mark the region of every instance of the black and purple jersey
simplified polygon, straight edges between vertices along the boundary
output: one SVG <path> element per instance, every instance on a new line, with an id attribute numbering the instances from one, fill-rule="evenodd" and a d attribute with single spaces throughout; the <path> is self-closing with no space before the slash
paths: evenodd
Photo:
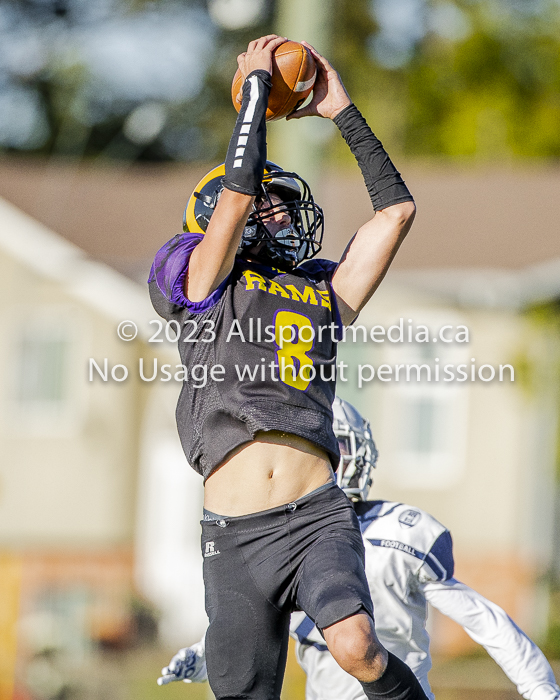
<path id="1" fill-rule="evenodd" d="M 202 302 L 190 302 L 184 295 L 184 283 L 190 255 L 202 238 L 200 234 L 186 233 L 175 236 L 157 253 L 149 279 L 150 296 L 155 309 L 164 319 L 176 321 L 180 330 L 178 345 L 182 363 L 187 369 L 198 365 L 207 369 L 208 380 L 204 387 L 196 388 L 186 373 L 176 412 L 179 435 L 190 465 L 206 479 L 234 448 L 253 439 L 258 431 L 283 431 L 309 440 L 327 452 L 335 469 L 339 460 L 338 444 L 332 429 L 332 404 L 335 394 L 337 342 L 343 330 L 330 282 L 337 264 L 324 260 L 309 260 L 289 273 L 237 257 L 230 276 Z"/>

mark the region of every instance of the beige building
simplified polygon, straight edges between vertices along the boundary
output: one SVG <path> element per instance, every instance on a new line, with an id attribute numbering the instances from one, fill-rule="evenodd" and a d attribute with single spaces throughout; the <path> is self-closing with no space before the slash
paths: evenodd
<path id="1" fill-rule="evenodd" d="M 360 336 L 360 327 L 388 329 L 393 342 L 385 336 L 384 342 L 354 342 L 350 333 L 339 354 L 348 361 L 348 381 L 339 383 L 339 392 L 370 417 L 380 456 L 372 496 L 415 504 L 429 511 L 450 528 L 455 544 L 456 576 L 503 606 L 525 631 L 541 640 L 547 628 L 548 593 L 543 581 L 554 565 L 554 524 L 558 485 L 556 479 L 560 337 L 538 319 L 511 308 L 471 306 L 395 280 L 386 283 L 356 323 L 356 335 Z M 459 627 L 439 615 L 431 620 L 435 650 L 448 654 L 468 648 L 472 644 Z M 422 342 L 406 342 L 408 330 Z M 469 342 L 447 342 L 456 336 Z"/>
<path id="2" fill-rule="evenodd" d="M 529 171 L 461 171 L 451 169 L 412 171 L 408 179 L 417 200 L 418 216 L 411 233 L 395 261 L 395 267 L 357 322 L 368 328 L 403 324 L 403 342 L 347 342 L 340 352 L 356 364 L 389 365 L 382 382 L 378 377 L 361 387 L 341 383 L 338 390 L 370 417 L 381 453 L 373 494 L 416 504 L 431 512 L 450 528 L 454 538 L 457 576 L 503 606 L 527 632 L 542 641 L 549 617 L 549 583 L 557 573 L 558 430 L 560 334 L 555 303 L 560 296 L 560 237 L 553 205 L 560 187 L 560 171 L 549 169 Z M 452 622 L 435 615 L 432 624 L 435 649 L 445 654 L 474 647 L 467 635 Z M 367 202 L 347 186 L 346 208 L 355 213 L 354 227 L 367 216 Z M 408 364 L 429 366 L 418 383 L 415 368 L 406 382 L 406 368 Z M 410 328 L 414 340 L 423 324 L 430 332 L 419 334 L 420 342 L 408 342 Z M 457 332 L 462 327 L 468 328 L 468 340 Z M 392 331 L 392 339 L 400 339 L 400 328 Z M 397 380 L 395 367 L 404 364 Z"/>
<path id="3" fill-rule="evenodd" d="M 139 591 L 163 611 L 162 630 L 169 642 L 188 643 L 204 628 L 197 525 L 201 502 L 201 481 L 188 467 L 178 444 L 173 414 L 178 384 L 140 379 L 136 367 L 142 357 L 146 376 L 152 361 L 179 362 L 172 343 L 148 342 L 157 330 L 144 285 L 154 251 L 180 229 L 181 210 L 201 173 L 178 166 L 122 169 L 74 168 L 68 164 L 7 160 L 0 166 L 0 194 L 36 221 L 4 202 L 0 208 L 1 311 L 6 331 L 0 343 L 3 358 L 0 487 L 0 563 L 6 604 L 0 607 L 0 616 L 12 624 L 0 639 L 3 650 L 19 649 L 22 655 L 39 629 L 56 629 L 54 610 L 67 610 L 56 619 L 74 620 L 84 645 L 126 638 L 131 622 L 125 598 Z M 547 590 L 542 582 L 556 555 L 554 535 L 558 417 L 558 329 L 546 306 L 560 297 L 560 238 L 552 207 L 560 182 L 557 171 L 470 171 L 412 168 L 407 180 L 419 203 L 417 221 L 387 278 L 356 324 L 356 342 L 350 337 L 341 349 L 347 379 L 339 378 L 339 393 L 370 417 L 381 456 L 372 496 L 406 501 L 429 510 L 450 528 L 455 539 L 456 575 L 505 607 L 528 633 L 541 637 L 547 622 Z M 338 258 L 351 232 L 372 214 L 362 182 L 351 174 L 327 178 L 317 200 L 326 203 L 325 257 Z M 434 645 L 445 654 L 468 649 L 469 639 L 451 623 L 433 617 Z M 88 378 L 89 357 L 130 368 L 127 380 Z M 123 319 L 137 322 L 140 333 L 134 342 L 119 341 L 115 329 Z M 406 376 L 406 365 L 424 365 L 421 382 Z M 429 342 L 408 342 L 408 329 L 413 335 L 429 336 Z M 453 367 L 454 381 L 445 381 L 444 366 Z M 65 591 L 61 603 L 51 591 Z M 369 334 L 363 343 L 359 325 Z"/>
<path id="4" fill-rule="evenodd" d="M 0 199 L 0 314 L 4 331 L 1 338 L 0 479 L 0 699 L 9 700 L 15 689 L 27 687 L 42 697 L 46 666 L 53 653 L 63 657 L 65 668 L 79 667 L 92 649 L 124 647 L 138 636 L 138 609 L 149 601 L 163 612 L 162 624 L 171 639 L 175 623 L 197 636 L 203 628 L 198 544 L 178 528 L 182 523 L 189 534 L 198 523 L 201 501 L 201 484 L 189 485 L 189 475 L 173 424 L 173 407 L 179 384 L 152 379 L 154 363 L 176 362 L 171 342 L 148 343 L 159 327 L 149 323 L 154 317 L 145 289 L 103 264 L 89 259 L 82 251 L 5 201 Z M 127 343 L 116 335 L 119 323 L 131 319 L 139 326 L 138 338 Z M 189 597 L 201 613 L 181 616 L 183 594 L 194 581 L 195 590 Z M 165 508 L 154 511 L 149 500 L 155 494 L 166 499 Z M 181 600 L 166 614 L 172 596 Z M 168 524 L 163 515 L 173 514 L 174 521 Z"/>

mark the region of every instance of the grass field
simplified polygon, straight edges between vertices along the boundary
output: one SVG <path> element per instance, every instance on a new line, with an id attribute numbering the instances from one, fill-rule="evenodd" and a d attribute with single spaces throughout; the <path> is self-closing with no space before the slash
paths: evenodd
<path id="1" fill-rule="evenodd" d="M 73 680 L 64 694 L 63 700 L 214 700 L 208 684 L 187 684 L 179 682 L 160 687 L 156 683 L 161 667 L 167 663 L 175 651 L 156 647 L 147 647 L 120 652 L 102 652 L 95 655 Z M 435 659 L 430 679 L 437 700 L 518 700 L 520 696 L 501 670 L 489 657 L 481 656 L 453 659 Z M 295 660 L 294 643 L 291 639 L 287 667 L 281 700 L 305 700 L 305 675 Z M 552 663 L 556 676 L 560 678 L 560 662 Z"/>

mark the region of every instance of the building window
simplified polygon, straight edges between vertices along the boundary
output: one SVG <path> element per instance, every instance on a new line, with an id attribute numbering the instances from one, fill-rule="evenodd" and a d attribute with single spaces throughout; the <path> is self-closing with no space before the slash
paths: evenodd
<path id="1" fill-rule="evenodd" d="M 425 396 L 411 398 L 403 407 L 408 414 L 404 419 L 406 427 L 403 436 L 403 446 L 407 451 L 425 455 L 429 454 L 437 450 L 440 434 L 438 428 L 441 421 L 441 407 L 432 397 Z"/>
<path id="2" fill-rule="evenodd" d="M 446 489 L 458 482 L 464 475 L 467 432 L 469 388 L 463 384 L 442 381 L 445 364 L 455 365 L 465 362 L 469 351 L 467 346 L 455 343 L 411 342 L 387 346 L 384 361 L 393 366 L 400 364 L 423 367 L 422 372 L 411 371 L 409 380 L 393 381 L 384 391 L 384 402 L 386 412 L 384 424 L 390 435 L 392 469 L 391 476 L 398 484 L 417 489 Z M 430 328 L 432 338 L 438 328 L 445 324 L 459 325 L 460 320 L 434 317 L 428 320 L 425 312 L 415 316 L 427 319 L 423 322 Z M 435 367 L 439 368 L 439 381 L 435 374 Z"/>
<path id="3" fill-rule="evenodd" d="M 10 400 L 7 410 L 6 419 L 13 429 L 50 434 L 66 431 L 78 419 L 77 402 L 79 369 L 76 365 L 76 325 L 68 320 L 71 316 L 70 309 L 55 307 L 44 307 L 30 323 L 24 327 L 14 328 L 14 340 L 12 346 L 12 359 L 7 377 Z"/>
<path id="4" fill-rule="evenodd" d="M 17 390 L 17 399 L 19 403 L 30 406 L 39 404 L 43 404 L 45 408 L 52 408 L 61 407 L 67 397 L 67 382 L 66 369 L 68 357 L 68 339 L 59 333 L 50 337 L 39 334 L 27 334 L 21 340 L 19 350 L 19 360 Z"/>

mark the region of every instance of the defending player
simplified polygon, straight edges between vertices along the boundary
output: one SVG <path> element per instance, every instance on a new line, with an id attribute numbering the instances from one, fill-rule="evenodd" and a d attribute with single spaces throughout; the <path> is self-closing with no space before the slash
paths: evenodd
<path id="1" fill-rule="evenodd" d="M 415 209 L 411 195 L 382 146 L 350 100 L 335 70 L 310 47 L 319 68 L 311 103 L 293 117 L 314 115 L 333 119 L 359 162 L 374 206 L 374 216 L 357 231 L 339 264 L 310 260 L 320 249 L 322 215 L 304 182 L 295 173 L 287 173 L 266 161 L 266 113 L 274 49 L 285 40 L 272 34 L 251 43 L 237 61 L 244 78 L 242 104 L 224 165 L 203 179 L 188 204 L 185 217 L 188 232 L 171 240 L 157 255 L 149 281 L 153 305 L 163 318 L 176 320 L 182 329 L 178 344 L 184 366 L 205 366 L 210 378 L 203 390 L 184 383 L 177 409 L 178 430 L 189 464 L 205 478 L 205 518 L 202 540 L 208 627 L 206 657 L 210 685 L 217 700 L 242 697 L 257 700 L 279 698 L 286 658 L 290 612 L 304 609 L 322 630 L 335 660 L 360 681 L 367 698 L 413 700 L 426 697 L 410 669 L 380 645 L 374 631 L 373 609 L 363 567 L 364 550 L 354 510 L 332 478 L 340 456 L 332 428 L 336 351 L 341 325 L 352 322 L 381 281 L 413 219 Z"/>
<path id="2" fill-rule="evenodd" d="M 354 505 L 362 531 L 366 553 L 366 574 L 376 613 L 376 630 L 382 644 L 410 666 L 420 681 L 428 697 L 433 700 L 427 676 L 431 666 L 428 635 L 425 627 L 428 602 L 461 625 L 472 638 L 486 649 L 527 700 L 559 700 L 560 692 L 551 668 L 541 651 L 515 624 L 502 609 L 453 577 L 454 566 L 451 537 L 447 529 L 425 511 L 400 503 L 366 500 L 372 479 L 372 470 L 376 465 L 377 453 L 368 422 L 349 404 L 337 398 L 334 404 L 334 430 L 340 445 L 342 457 L 337 477 L 339 483 Z M 306 700 L 365 700 L 360 683 L 343 671 L 334 660 L 313 622 L 302 611 L 292 614 L 290 629 L 296 643 L 297 659 L 307 675 Z M 203 640 L 192 647 L 182 649 L 162 672 L 161 683 L 184 679 L 196 682 L 206 681 Z"/>

